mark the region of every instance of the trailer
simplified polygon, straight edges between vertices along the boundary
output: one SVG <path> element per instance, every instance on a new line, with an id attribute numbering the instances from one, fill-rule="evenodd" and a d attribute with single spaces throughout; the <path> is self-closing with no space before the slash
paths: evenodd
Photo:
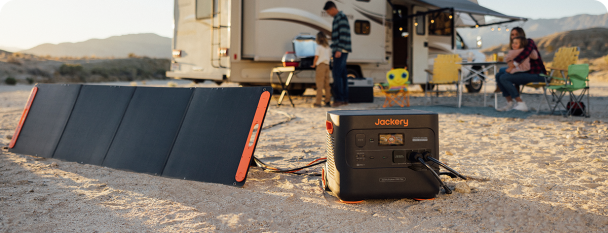
<path id="1" fill-rule="evenodd" d="M 165 74 L 169 77 L 192 80 L 196 82 L 210 80 L 219 83 L 227 81 L 248 85 L 277 85 L 278 80 L 270 75 L 272 68 L 282 65 L 281 58 L 286 52 L 293 51 L 293 40 L 298 35 L 315 35 L 319 30 L 331 35 L 332 18 L 322 9 L 326 0 L 175 0 L 171 69 Z M 411 75 L 412 84 L 426 85 L 427 79 L 426 69 L 432 69 L 433 59 L 439 54 L 459 53 L 466 60 L 485 61 L 485 57 L 479 50 L 479 46 L 467 46 L 455 29 L 461 27 L 481 27 L 526 19 L 520 17 L 508 16 L 478 5 L 476 0 L 335 0 L 338 9 L 348 17 L 351 29 L 352 50 L 347 61 L 348 77 L 371 77 L 375 83 L 385 82 L 386 72 L 393 68 L 407 68 Z M 292 79 L 291 87 L 302 90 L 315 84 L 314 70 L 301 70 Z M 482 83 L 479 77 L 469 80 L 467 86 L 468 92 L 479 92 Z M 494 22 L 486 23 L 484 16 L 493 16 Z"/>

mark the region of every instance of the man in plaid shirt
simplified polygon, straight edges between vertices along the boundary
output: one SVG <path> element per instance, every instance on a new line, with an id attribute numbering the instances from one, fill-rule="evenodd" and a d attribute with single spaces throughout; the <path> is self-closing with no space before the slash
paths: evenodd
<path id="1" fill-rule="evenodd" d="M 333 89 L 334 102 L 332 107 L 336 107 L 348 104 L 348 85 L 346 63 L 348 53 L 352 52 L 351 45 L 351 38 L 349 22 L 346 16 L 343 12 L 338 10 L 334 2 L 328 1 L 323 8 L 330 16 L 334 17 L 332 25 L 332 43 L 331 45 L 333 61 L 333 66 L 332 70 L 333 82 L 332 91 Z"/>

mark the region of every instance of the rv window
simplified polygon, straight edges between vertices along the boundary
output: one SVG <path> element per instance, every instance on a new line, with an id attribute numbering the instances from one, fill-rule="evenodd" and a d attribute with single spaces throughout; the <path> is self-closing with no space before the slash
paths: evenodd
<path id="1" fill-rule="evenodd" d="M 425 35 L 425 21 L 424 19 L 425 15 L 422 15 L 415 17 L 414 25 L 416 30 L 416 34 L 419 35 Z"/>
<path id="2" fill-rule="evenodd" d="M 217 14 L 217 0 L 196 0 L 196 7 L 195 5 L 196 11 L 196 19 L 203 19 L 210 18 L 216 14 Z M 213 8 L 213 13 L 212 11 Z"/>
<path id="3" fill-rule="evenodd" d="M 452 28 L 453 18 L 449 12 L 437 12 L 439 13 L 435 13 L 429 14 L 429 21 L 428 19 L 429 27 L 429 35 L 438 35 L 451 36 L 452 34 Z"/>
<path id="4" fill-rule="evenodd" d="M 369 21 L 361 20 L 356 20 L 355 23 L 354 30 L 355 34 L 361 34 L 366 35 L 370 34 L 370 23 Z"/>
<path id="5" fill-rule="evenodd" d="M 456 45 L 457 49 L 466 49 L 465 45 L 462 39 L 459 34 L 457 34 L 456 39 Z"/>

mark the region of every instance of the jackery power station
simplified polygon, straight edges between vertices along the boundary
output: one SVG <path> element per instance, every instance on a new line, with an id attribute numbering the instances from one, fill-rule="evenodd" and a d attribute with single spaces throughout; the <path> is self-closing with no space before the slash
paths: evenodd
<path id="1" fill-rule="evenodd" d="M 327 162 L 325 166 L 323 180 L 326 188 L 330 189 L 339 199 L 346 201 L 356 201 L 366 199 L 393 198 L 418 198 L 427 199 L 436 197 L 440 190 L 440 184 L 445 188 L 446 193 L 452 192 L 439 178 L 439 165 L 444 166 L 447 170 L 454 171 L 439 162 L 439 146 L 438 113 L 410 109 L 404 110 L 398 110 L 343 110 L 327 112 L 326 128 L 327 132 Z"/>

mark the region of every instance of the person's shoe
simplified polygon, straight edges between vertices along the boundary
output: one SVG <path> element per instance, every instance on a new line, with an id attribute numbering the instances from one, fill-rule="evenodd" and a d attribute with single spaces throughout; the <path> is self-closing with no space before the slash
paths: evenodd
<path id="1" fill-rule="evenodd" d="M 497 109 L 497 111 L 501 111 L 499 112 L 506 111 L 511 111 L 509 110 L 513 109 L 514 105 L 512 100 L 511 102 L 507 102 L 507 105 Z"/>
<path id="2" fill-rule="evenodd" d="M 338 107 L 343 105 L 343 102 L 339 101 L 337 101 L 333 103 L 332 106 L 333 107 Z"/>
<path id="3" fill-rule="evenodd" d="M 525 102 L 517 102 L 517 103 L 513 108 L 513 110 L 516 110 L 526 112 L 529 110 Z"/>
<path id="4" fill-rule="evenodd" d="M 313 103 L 312 106 L 313 108 L 322 107 L 322 105 L 321 104 Z"/>

